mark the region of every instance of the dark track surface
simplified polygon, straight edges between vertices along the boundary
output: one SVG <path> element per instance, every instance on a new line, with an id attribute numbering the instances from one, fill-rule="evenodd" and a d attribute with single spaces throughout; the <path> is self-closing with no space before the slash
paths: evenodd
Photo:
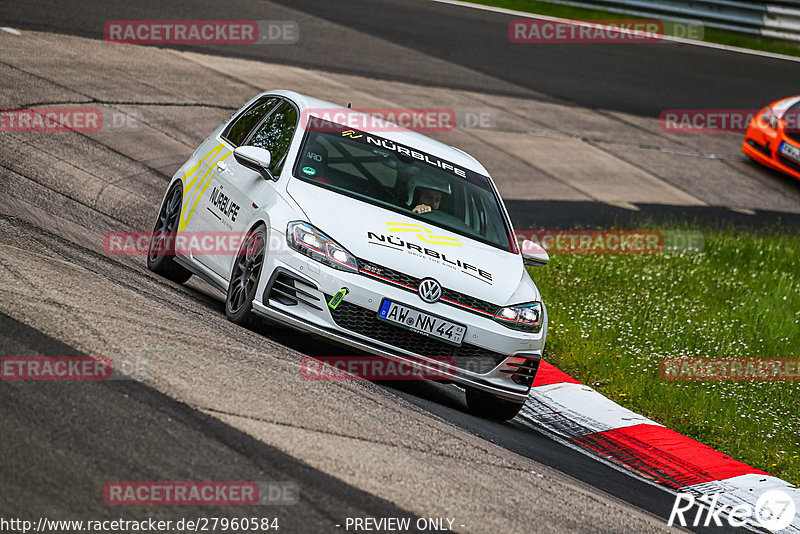
<path id="1" fill-rule="evenodd" d="M 408 512 L 301 463 L 290 456 L 136 381 L 124 380 L 90 383 L 50 382 L 4 382 L 0 392 L 0 426 L 6 439 L 0 440 L 0 478 L 3 482 L 0 517 L 36 521 L 43 516 L 53 520 L 141 520 L 149 518 L 161 520 L 195 519 L 201 517 L 277 517 L 284 532 L 332 532 L 347 516 L 417 517 Z M 131 481 L 207 480 L 228 481 L 295 481 L 301 489 L 300 503 L 292 505 L 262 506 L 141 506 L 123 507 L 106 505 L 103 498 L 103 486 L 110 480 Z M 0 343 L 4 354 L 23 356 L 82 356 L 80 352 L 0 312 Z"/>
<path id="2" fill-rule="evenodd" d="M 300 26 L 300 42 L 295 45 L 213 45 L 173 46 L 220 55 L 229 55 L 440 86 L 527 95 L 532 92 L 583 106 L 658 117 L 663 109 L 732 108 L 758 109 L 769 102 L 798 93 L 800 86 L 800 63 L 670 42 L 654 44 L 512 44 L 506 35 L 512 16 L 418 0 L 357 0 L 321 2 L 317 0 L 232 0 L 224 2 L 209 0 L 144 0 L 137 2 L 90 0 L 75 2 L 65 11 L 63 3 L 46 0 L 28 0 L 22 3 L 4 2 L 0 7 L 0 21 L 5 26 L 58 32 L 102 39 L 104 24 L 109 20 L 148 19 L 208 19 L 297 20 Z M 501 89 L 485 77 L 468 77 L 463 71 L 451 73 L 398 52 L 397 47 L 387 56 L 386 49 L 358 47 L 364 36 L 387 41 L 419 53 L 510 83 Z M 362 38 L 354 42 L 354 35 L 344 29 L 359 31 Z"/>

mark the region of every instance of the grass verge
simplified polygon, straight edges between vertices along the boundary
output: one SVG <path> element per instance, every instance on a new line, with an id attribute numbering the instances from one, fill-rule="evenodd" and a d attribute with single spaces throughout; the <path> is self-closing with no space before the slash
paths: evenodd
<path id="1" fill-rule="evenodd" d="M 547 304 L 550 320 L 545 359 L 620 404 L 744 462 L 796 484 L 800 482 L 800 382 L 663 382 L 659 366 L 661 359 L 671 357 L 716 358 L 800 358 L 800 236 L 790 231 L 703 230 L 705 246 L 701 253 L 632 255 L 590 254 L 555 254 L 547 266 L 530 270 Z"/>
<path id="2" fill-rule="evenodd" d="M 472 3 L 524 12 L 563 18 L 583 20 L 604 19 L 615 20 L 641 18 L 604 11 L 561 5 L 542 1 L 528 0 L 464 0 Z M 711 28 L 705 28 L 703 41 L 725 45 L 788 55 L 800 57 L 800 44 L 777 39 L 773 39 Z"/>

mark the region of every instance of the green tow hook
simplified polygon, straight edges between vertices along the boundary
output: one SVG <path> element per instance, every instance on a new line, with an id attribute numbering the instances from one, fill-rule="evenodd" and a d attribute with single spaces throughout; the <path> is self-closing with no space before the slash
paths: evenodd
<path id="1" fill-rule="evenodd" d="M 328 305 L 331 309 L 335 310 L 337 307 L 343 300 L 346 295 L 349 291 L 347 288 L 341 288 L 331 299 L 328 303 Z"/>

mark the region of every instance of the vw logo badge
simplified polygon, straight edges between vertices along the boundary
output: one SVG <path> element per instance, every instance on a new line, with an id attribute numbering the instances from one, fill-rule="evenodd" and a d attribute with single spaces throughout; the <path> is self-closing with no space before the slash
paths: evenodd
<path id="1" fill-rule="evenodd" d="M 435 279 L 427 278 L 421 281 L 419 285 L 418 292 L 419 295 L 422 300 L 429 303 L 435 303 L 442 297 L 442 289 L 439 283 Z"/>

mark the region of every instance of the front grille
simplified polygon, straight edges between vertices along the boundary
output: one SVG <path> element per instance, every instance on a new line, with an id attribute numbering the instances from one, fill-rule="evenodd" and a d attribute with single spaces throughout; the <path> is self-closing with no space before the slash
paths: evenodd
<path id="1" fill-rule="evenodd" d="M 800 142 L 800 130 L 793 128 L 792 130 L 785 129 L 784 134 L 789 138 L 795 141 Z"/>
<path id="2" fill-rule="evenodd" d="M 800 163 L 797 162 L 779 153 L 778 158 L 781 163 L 795 170 L 800 171 Z"/>
<path id="3" fill-rule="evenodd" d="M 431 337 L 422 335 L 379 320 L 376 312 L 343 300 L 335 309 L 330 310 L 334 322 L 341 327 L 368 337 L 422 356 L 437 358 L 452 358 L 456 367 L 478 374 L 483 374 L 489 372 L 506 359 L 506 355 L 465 343 L 458 347 L 448 344 Z M 332 297 L 326 295 L 326 301 Z"/>
<path id="4" fill-rule="evenodd" d="M 411 292 L 416 293 L 421 279 L 357 257 L 358 263 L 362 274 Z M 442 292 L 441 302 L 447 305 L 486 317 L 494 317 L 501 306 L 443 287 Z"/>

